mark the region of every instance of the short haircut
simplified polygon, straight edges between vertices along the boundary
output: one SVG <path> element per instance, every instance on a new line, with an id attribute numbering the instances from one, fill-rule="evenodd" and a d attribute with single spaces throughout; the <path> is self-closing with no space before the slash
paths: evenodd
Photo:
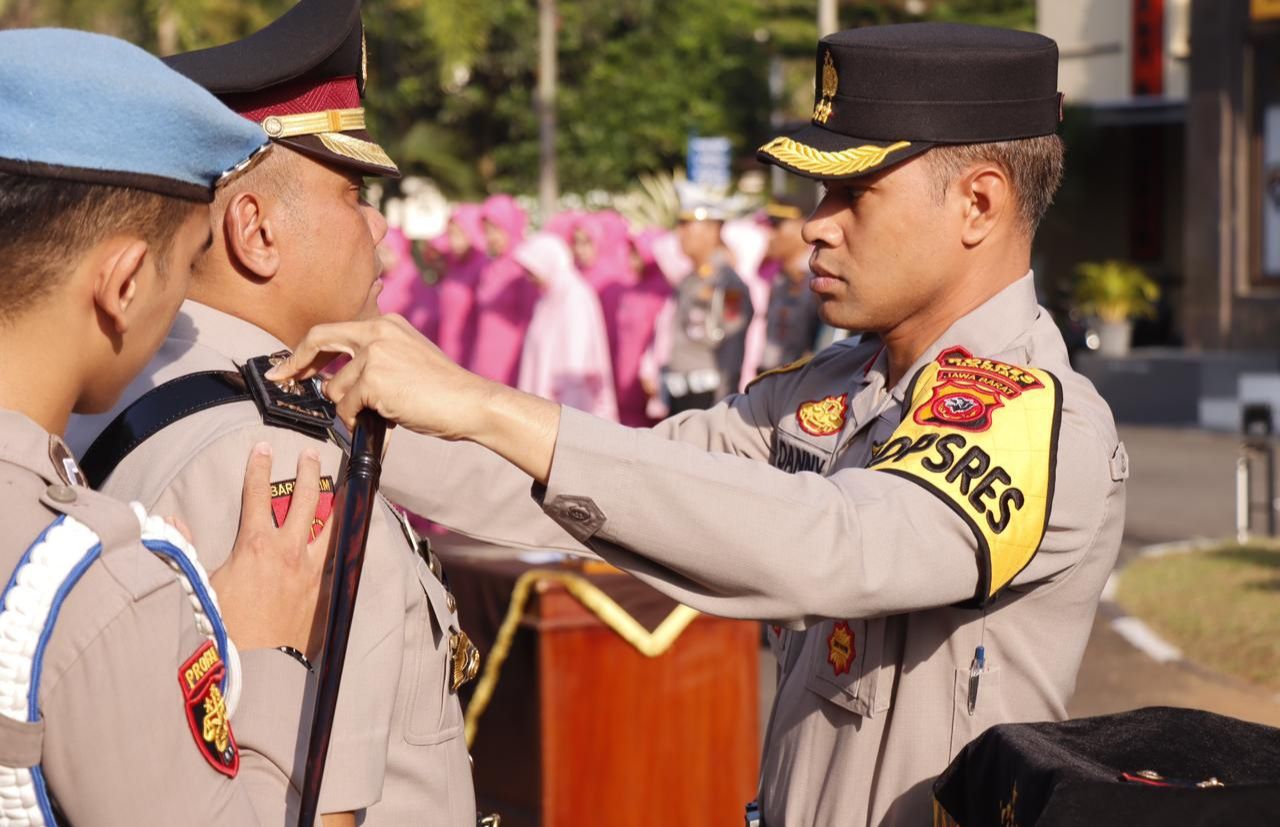
<path id="1" fill-rule="evenodd" d="M 177 232 L 194 210 L 207 208 L 203 204 L 124 187 L 0 172 L 0 283 L 6 299 L 0 304 L 0 322 L 19 318 L 67 277 L 79 257 L 105 238 L 118 234 L 132 234 L 148 242 L 157 274 L 165 276 L 165 263 Z"/>
<path id="2" fill-rule="evenodd" d="M 937 145 L 929 149 L 924 158 L 931 168 L 939 201 L 943 200 L 947 189 L 957 176 L 976 164 L 993 163 L 1002 168 L 1008 176 L 1016 199 L 1020 222 L 1028 237 L 1033 237 L 1041 221 L 1051 205 L 1062 180 L 1064 161 L 1064 146 L 1057 134 L 1023 139 L 990 143 L 947 145 Z"/>
<path id="3" fill-rule="evenodd" d="M 268 192 L 288 206 L 292 206 L 301 195 L 301 186 L 298 179 L 299 164 L 307 160 L 304 156 L 282 145 L 276 145 L 260 162 L 255 164 L 246 172 L 238 176 L 226 185 L 219 188 L 215 195 L 214 214 L 220 217 L 231 198 L 240 193 L 248 191 L 259 192 Z"/>

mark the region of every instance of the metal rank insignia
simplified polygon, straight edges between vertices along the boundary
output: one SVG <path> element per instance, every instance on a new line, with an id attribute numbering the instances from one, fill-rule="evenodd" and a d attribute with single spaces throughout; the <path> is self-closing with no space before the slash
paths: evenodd
<path id="1" fill-rule="evenodd" d="M 265 379 L 264 374 L 289 356 L 288 350 L 264 356 L 255 357 L 247 361 L 241 369 L 249 390 L 261 413 L 264 423 L 298 431 L 326 441 L 336 413 L 334 405 L 324 396 L 316 379 L 278 383 Z"/>
<path id="2" fill-rule="evenodd" d="M 477 676 L 480 665 L 480 653 L 464 632 L 458 630 L 450 633 L 451 689 L 456 692 L 464 685 L 472 680 Z"/>

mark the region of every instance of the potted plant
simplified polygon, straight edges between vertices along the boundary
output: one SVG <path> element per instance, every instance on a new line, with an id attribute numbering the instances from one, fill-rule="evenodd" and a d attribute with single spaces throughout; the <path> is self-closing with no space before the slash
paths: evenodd
<path id="1" fill-rule="evenodd" d="M 1083 262 L 1076 267 L 1077 279 L 1074 290 L 1075 303 L 1082 313 L 1095 319 L 1098 325 L 1099 350 L 1104 356 L 1123 357 L 1129 353 L 1132 335 L 1132 320 L 1141 317 L 1152 318 L 1155 314 L 1155 303 L 1160 295 L 1159 286 L 1136 264 L 1112 259 L 1100 262 Z"/>

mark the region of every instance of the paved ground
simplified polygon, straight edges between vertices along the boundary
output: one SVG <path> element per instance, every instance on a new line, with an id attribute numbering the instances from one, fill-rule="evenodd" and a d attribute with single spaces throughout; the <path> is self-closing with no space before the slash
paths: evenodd
<path id="1" fill-rule="evenodd" d="M 1221 538 L 1234 534 L 1235 465 L 1240 441 L 1235 437 L 1192 430 L 1128 427 L 1120 429 L 1132 460 L 1133 475 L 1129 484 L 1125 539 L 1120 556 L 1128 560 L 1143 545 L 1196 538 Z M 1152 705 L 1190 706 L 1280 726 L 1280 698 L 1274 693 L 1208 672 L 1194 665 L 1195 652 L 1185 653 L 1192 663 L 1160 664 L 1132 647 L 1109 626 L 1114 615 L 1104 606 L 1098 617 L 1079 678 L 1076 696 L 1070 706 L 1071 715 L 1093 715 Z"/>
<path id="2" fill-rule="evenodd" d="M 1186 429 L 1123 427 L 1120 432 L 1131 457 L 1132 476 L 1129 484 L 1125 538 L 1120 561 L 1130 559 L 1143 545 L 1199 538 L 1222 538 L 1234 535 L 1235 467 L 1240 441 L 1233 436 Z M 1104 605 L 1098 616 L 1079 677 L 1076 695 L 1069 707 L 1072 716 L 1098 715 L 1146 706 L 1160 705 L 1193 707 L 1280 726 L 1280 695 L 1200 669 L 1192 662 L 1159 663 L 1129 644 L 1110 627 L 1116 611 Z M 762 731 L 774 689 L 775 665 L 766 648 L 761 654 Z M 1193 662 L 1195 652 L 1185 653 Z"/>

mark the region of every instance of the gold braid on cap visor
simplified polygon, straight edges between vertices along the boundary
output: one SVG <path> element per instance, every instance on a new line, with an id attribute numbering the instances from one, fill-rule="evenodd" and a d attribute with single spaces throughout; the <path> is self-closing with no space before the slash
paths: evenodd
<path id="1" fill-rule="evenodd" d="M 343 133 L 350 130 L 361 130 L 367 127 L 363 108 L 353 108 L 288 115 L 273 115 L 264 119 L 261 124 L 265 132 L 273 139 L 285 138 L 305 135 L 315 135 L 330 152 L 361 162 L 398 170 L 397 166 L 379 145 Z"/>
<path id="2" fill-rule="evenodd" d="M 791 167 L 817 175 L 834 177 L 856 174 L 873 168 L 884 162 L 889 154 L 910 146 L 910 142 L 901 141 L 885 147 L 866 145 L 838 151 L 821 151 L 783 136 L 775 139 L 761 147 L 759 151 Z"/>

